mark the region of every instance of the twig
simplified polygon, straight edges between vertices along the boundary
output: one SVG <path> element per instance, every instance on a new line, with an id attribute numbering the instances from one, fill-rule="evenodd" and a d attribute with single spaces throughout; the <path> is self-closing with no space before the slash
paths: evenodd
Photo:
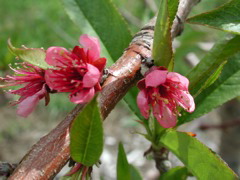
<path id="1" fill-rule="evenodd" d="M 31 149 L 22 160 L 17 168 L 10 177 L 9 180 L 13 180 L 18 179 L 18 180 L 29 179 L 44 180 L 53 178 L 61 169 L 65 165 L 69 158 L 69 127 L 72 121 L 81 110 L 83 106 L 78 104 L 73 111 L 54 129 L 49 134 L 42 138 Z M 147 25 L 143 27 L 141 31 L 135 35 L 129 46 L 117 62 L 112 66 L 110 68 L 111 75 L 106 79 L 100 98 L 100 104 L 101 112 L 105 120 L 107 116 L 119 101 L 127 92 L 141 77 L 139 72 L 142 58 L 150 57 L 153 39 L 154 27 L 156 18 L 153 18 Z M 198 0 L 182 0 L 181 3 L 179 12 L 184 12 L 177 15 L 184 21 L 192 7 L 189 5 Z M 173 29 L 172 33 L 174 38 L 176 35 L 176 30 L 179 25 L 179 21 L 174 21 Z"/>

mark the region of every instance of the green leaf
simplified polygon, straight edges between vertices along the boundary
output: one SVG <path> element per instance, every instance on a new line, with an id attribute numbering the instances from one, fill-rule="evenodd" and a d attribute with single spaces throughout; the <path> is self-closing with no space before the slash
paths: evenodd
<path id="1" fill-rule="evenodd" d="M 200 180 L 215 179 L 221 179 L 232 180 L 237 179 L 236 174 L 227 166 L 225 162 L 221 159 L 207 147 L 195 138 L 190 136 L 185 133 L 176 131 L 172 129 L 168 129 L 160 138 L 160 143 L 171 151 L 181 160 L 191 173 L 195 176 Z"/>
<path id="2" fill-rule="evenodd" d="M 126 23 L 122 17 L 117 10 L 112 1 L 108 0 L 90 0 L 92 1 L 86 0 L 62 0 L 67 8 L 72 8 L 66 11 L 72 11 L 72 17 L 74 16 L 80 18 L 84 16 L 88 22 L 88 26 L 90 25 L 99 36 L 102 42 L 108 51 L 113 60 L 116 61 L 120 57 L 124 50 L 128 45 L 132 37 L 130 32 Z M 75 4 L 80 10 L 76 10 Z M 82 25 L 80 21 L 74 21 Z M 83 29 L 81 30 L 85 33 L 88 33 Z"/>
<path id="3" fill-rule="evenodd" d="M 82 34 L 87 34 L 96 37 L 98 36 L 89 22 L 84 16 L 81 10 L 75 0 L 62 0 L 63 5 L 65 10 L 69 17 L 73 22 L 81 31 Z M 103 56 L 107 58 L 107 66 L 109 66 L 113 64 L 114 63 L 111 57 L 105 47 L 101 40 L 100 39 L 101 52 L 101 56 Z"/>
<path id="4" fill-rule="evenodd" d="M 188 171 L 186 167 L 182 167 L 178 166 L 176 167 L 171 169 L 167 172 L 160 176 L 160 180 L 175 180 L 173 179 L 180 180 L 186 180 L 188 176 L 189 172 L 188 174 Z"/>
<path id="5" fill-rule="evenodd" d="M 130 167 L 128 163 L 126 155 L 122 143 L 119 143 L 118 150 L 117 167 L 117 180 L 131 180 L 130 168 L 128 167 Z"/>
<path id="6" fill-rule="evenodd" d="M 209 112 L 214 108 L 238 96 L 240 96 L 240 53 L 237 53 L 237 54 L 229 59 L 222 72 L 219 78 L 210 86 L 199 94 L 195 99 L 195 103 L 197 108 L 195 110 L 192 114 L 185 112 L 183 115 L 180 119 L 179 123 L 181 124 L 189 121 L 193 119 L 201 116 Z"/>
<path id="7" fill-rule="evenodd" d="M 73 160 L 86 166 L 91 166 L 98 162 L 99 159 L 103 149 L 103 135 L 102 118 L 100 114 L 96 97 L 89 103 L 86 106 L 81 113 L 77 116 L 72 125 L 70 133 L 70 150 L 71 156 Z"/>
<path id="8" fill-rule="evenodd" d="M 172 26 L 172 24 L 176 16 L 178 8 L 179 2 L 179 0 L 168 0 L 168 7 L 170 22 Z"/>
<path id="9" fill-rule="evenodd" d="M 51 66 L 47 64 L 45 60 L 46 54 L 45 50 L 44 50 L 40 48 L 15 48 L 11 43 L 10 38 L 8 41 L 8 47 L 11 53 L 18 57 L 24 61 L 28 62 L 29 63 L 39 67 L 43 69 L 51 68 Z"/>
<path id="10" fill-rule="evenodd" d="M 191 93 L 191 94 L 195 96 L 196 94 L 201 92 L 201 91 L 209 86 L 213 81 L 217 79 L 221 72 L 221 70 L 227 59 L 235 54 L 240 51 L 239 40 L 240 42 L 240 36 L 234 36 L 226 35 L 226 36 L 217 42 L 214 46 L 200 62 L 187 76 L 189 78 L 190 84 L 189 88 Z"/>
<path id="11" fill-rule="evenodd" d="M 236 34 L 240 34 L 240 18 L 239 20 L 240 14 L 240 1 L 238 0 L 233 0 L 216 9 L 208 12 L 197 15 L 188 19 L 187 22 L 206 26 L 217 29 Z"/>
<path id="12" fill-rule="evenodd" d="M 160 1 L 160 5 L 157 18 L 155 27 L 154 36 L 153 47 L 152 54 L 154 61 L 154 63 L 158 66 L 163 66 L 172 70 L 173 66 L 173 55 L 172 46 L 171 29 L 172 23 L 175 17 L 177 10 L 178 5 L 178 1 L 174 0 L 175 1 L 161 0 Z"/>
<path id="13" fill-rule="evenodd" d="M 131 180 L 142 180 L 142 178 L 139 172 L 133 165 L 129 164 L 130 172 L 131 176 Z"/>

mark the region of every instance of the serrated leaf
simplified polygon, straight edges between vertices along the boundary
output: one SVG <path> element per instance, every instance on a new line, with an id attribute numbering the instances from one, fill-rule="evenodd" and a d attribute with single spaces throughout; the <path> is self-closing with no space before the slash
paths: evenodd
<path id="1" fill-rule="evenodd" d="M 180 119 L 180 124 L 187 122 L 203 115 L 209 112 L 214 108 L 215 108 L 232 99 L 238 96 L 240 96 L 240 53 L 239 53 L 229 59 L 222 72 L 219 78 L 210 86 L 199 94 L 195 99 L 196 107 L 195 111 L 191 114 L 185 112 L 181 118 Z"/>
<path id="2" fill-rule="evenodd" d="M 208 12 L 197 15 L 188 19 L 187 22 L 206 26 L 217 29 L 236 34 L 240 34 L 240 19 L 239 21 L 240 13 L 240 1 L 238 0 L 233 0 L 216 9 Z"/>
<path id="3" fill-rule="evenodd" d="M 92 1 L 86 0 L 61 0 L 66 4 L 76 4 L 79 9 L 79 11 L 76 10 L 74 6 L 67 6 L 73 9 L 72 13 L 76 13 L 74 17 L 82 17 L 82 14 L 100 38 L 102 42 L 108 51 L 113 60 L 116 61 L 121 55 L 123 51 L 128 45 L 132 37 L 127 25 L 123 18 L 119 13 L 112 2 L 113 1 L 107 0 L 90 0 Z"/>
<path id="4" fill-rule="evenodd" d="M 217 42 L 214 46 L 206 55 L 200 62 L 187 76 L 189 78 L 190 84 L 189 88 L 191 93 L 191 94 L 195 96 L 196 94 L 201 92 L 201 91 L 209 86 L 213 81 L 211 81 L 211 83 L 206 83 L 207 81 L 214 80 L 214 76 L 217 78 L 221 71 L 221 67 L 228 58 L 232 56 L 238 52 L 240 52 L 240 45 L 239 47 L 240 36 L 238 36 L 226 35 L 226 36 Z M 213 74 L 218 72 L 218 74 L 213 75 Z"/>
<path id="5" fill-rule="evenodd" d="M 161 175 L 159 180 L 175 180 L 173 179 L 182 180 L 186 180 L 188 176 L 189 172 L 188 174 L 188 171 L 186 167 L 176 166 L 178 167 L 175 167 L 171 169 L 162 175 Z"/>
<path id="6" fill-rule="evenodd" d="M 175 17 L 177 10 L 178 5 L 178 1 L 176 0 L 172 1 L 164 0 L 160 0 L 160 4 L 157 18 L 154 33 L 154 38 L 153 45 L 152 54 L 154 61 L 154 63 L 158 66 L 163 66 L 172 70 L 173 68 L 173 55 L 172 46 L 171 29 L 172 23 Z"/>
<path id="7" fill-rule="evenodd" d="M 100 114 L 96 97 L 89 103 L 88 103 L 81 113 L 77 116 L 72 125 L 70 133 L 70 153 L 73 160 L 86 166 L 91 166 L 98 162 L 99 159 L 103 149 L 103 135 L 102 118 Z"/>
<path id="8" fill-rule="evenodd" d="M 174 131 L 176 130 L 168 129 L 160 138 L 160 143 L 174 153 L 184 164 L 193 175 L 197 177 L 197 179 L 203 180 L 210 179 L 224 179 L 233 180 L 237 179 L 237 175 L 228 167 L 226 163 L 222 160 L 206 146 L 199 141 L 195 138 L 186 134 L 187 133 L 180 132 Z"/>
<path id="9" fill-rule="evenodd" d="M 45 60 L 46 54 L 45 50 L 44 50 L 40 48 L 15 48 L 12 44 L 9 38 L 8 43 L 8 47 L 11 53 L 18 57 L 22 60 L 39 67 L 43 69 L 51 68 L 51 66 L 47 64 Z"/>
<path id="10" fill-rule="evenodd" d="M 131 180 L 130 168 L 128 163 L 126 155 L 122 143 L 119 143 L 118 150 L 117 167 L 117 180 Z"/>
<path id="11" fill-rule="evenodd" d="M 168 7 L 170 22 L 172 26 L 172 24 L 176 16 L 178 8 L 179 2 L 179 0 L 168 0 Z"/>

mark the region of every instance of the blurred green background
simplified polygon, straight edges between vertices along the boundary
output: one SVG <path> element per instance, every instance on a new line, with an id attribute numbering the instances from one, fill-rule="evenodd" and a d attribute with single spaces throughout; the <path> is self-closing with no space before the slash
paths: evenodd
<path id="1" fill-rule="evenodd" d="M 10 38 L 14 46 L 19 47 L 23 44 L 28 47 L 33 47 L 37 48 L 42 47 L 46 49 L 50 46 L 63 46 L 67 48 L 71 48 L 78 43 L 78 39 L 81 34 L 81 30 L 71 21 L 65 11 L 62 2 L 59 0 L 43 1 L 27 0 L 16 1 L 14 0 L 1 0 L 0 5 L 0 41 L 1 45 L 0 52 L 0 75 L 3 76 L 10 73 L 8 65 L 16 61 L 14 56 L 10 54 L 7 48 L 7 39 Z M 5 161 L 11 161 L 16 162 L 24 155 L 28 148 L 42 136 L 51 130 L 74 106 L 68 99 L 67 94 L 57 94 L 51 96 L 51 101 L 48 107 L 44 107 L 44 103 L 40 103 L 37 110 L 27 119 L 20 118 L 15 115 L 16 107 L 12 107 L 7 105 L 13 97 L 6 94 L 1 91 L 0 112 L 0 147 L 3 151 L 0 151 L 0 160 Z M 174 41 L 176 47 L 175 60 L 175 70 L 183 74 L 188 73 L 192 66 L 192 59 L 196 60 L 201 59 L 207 51 L 219 37 L 221 37 L 224 33 L 220 31 L 194 25 L 186 25 L 183 34 Z M 132 34 L 135 34 L 148 20 L 152 18 L 157 10 L 158 0 L 113 0 L 116 6 L 124 17 L 129 25 Z M 213 1 L 203 0 L 193 10 L 190 16 L 213 9 L 228 0 L 215 0 Z M 17 152 L 16 156 L 11 155 Z"/>

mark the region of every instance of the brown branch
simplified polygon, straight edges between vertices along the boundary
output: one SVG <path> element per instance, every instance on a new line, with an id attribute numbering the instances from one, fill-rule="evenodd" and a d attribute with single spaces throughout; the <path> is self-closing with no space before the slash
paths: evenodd
<path id="1" fill-rule="evenodd" d="M 59 172 L 69 159 L 69 128 L 72 121 L 82 109 L 84 105 L 77 105 L 73 111 L 54 129 L 48 134 L 37 142 L 25 156 L 20 163 L 9 179 L 12 180 L 35 179 L 40 180 L 51 179 Z M 120 58 L 114 65 L 110 67 L 110 75 L 106 80 L 103 87 L 100 98 L 100 104 L 101 112 L 105 120 L 107 116 L 119 101 L 127 92 L 141 77 L 139 72 L 142 58 L 151 57 L 151 51 L 153 39 L 154 27 L 156 18 L 153 18 L 150 22 L 141 29 L 141 31 L 136 34 L 128 47 Z M 178 16 L 179 16 L 181 20 L 185 20 L 192 7 L 192 2 L 195 2 L 199 0 L 181 0 L 181 3 Z M 177 34 L 176 31 L 179 26 L 179 21 L 174 21 L 172 34 L 174 38 Z M 186 13 L 179 13 L 184 12 Z"/>

